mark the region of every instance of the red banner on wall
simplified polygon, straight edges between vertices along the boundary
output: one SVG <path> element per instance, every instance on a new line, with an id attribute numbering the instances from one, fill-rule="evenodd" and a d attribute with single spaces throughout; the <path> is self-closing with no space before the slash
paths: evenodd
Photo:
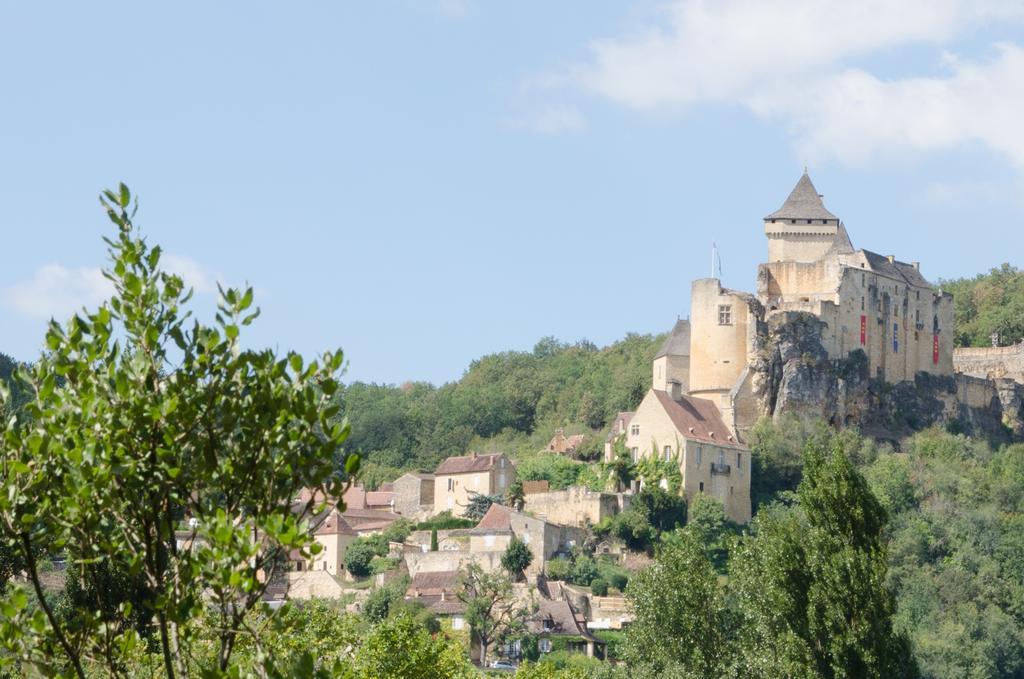
<path id="1" fill-rule="evenodd" d="M 939 362 L 939 337 L 936 333 L 933 337 L 933 364 L 937 365 Z"/>
<path id="2" fill-rule="evenodd" d="M 862 346 L 866 344 L 866 337 L 867 319 L 866 315 L 860 315 L 860 343 Z"/>

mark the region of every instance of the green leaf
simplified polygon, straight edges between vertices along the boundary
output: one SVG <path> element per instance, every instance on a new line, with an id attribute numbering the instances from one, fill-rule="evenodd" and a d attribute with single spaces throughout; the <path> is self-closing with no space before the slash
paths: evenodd
<path id="1" fill-rule="evenodd" d="M 130 192 L 128 188 L 124 183 L 120 183 L 119 188 L 119 203 L 121 207 L 126 208 L 130 205 Z"/>

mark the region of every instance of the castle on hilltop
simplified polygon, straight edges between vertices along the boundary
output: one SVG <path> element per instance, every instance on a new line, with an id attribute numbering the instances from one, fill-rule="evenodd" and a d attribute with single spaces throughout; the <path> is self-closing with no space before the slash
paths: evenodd
<path id="1" fill-rule="evenodd" d="M 678 321 L 653 362 L 652 388 L 635 413 L 621 413 L 616 421 L 635 459 L 653 455 L 666 460 L 678 455 L 685 493 L 710 492 L 722 500 L 730 516 L 737 520 L 750 519 L 749 455 L 743 443 L 746 434 L 760 416 L 773 413 L 781 369 L 772 369 L 768 349 L 774 328 L 813 323 L 813 350 L 805 361 L 838 369 L 846 362 L 875 382 L 894 384 L 917 380 L 921 374 L 950 378 L 953 374 L 953 296 L 934 288 L 921 274 L 918 262 L 908 263 L 853 246 L 843 222 L 826 208 L 806 171 L 781 207 L 764 218 L 764 231 L 768 241 L 768 261 L 758 267 L 756 293 L 725 289 L 718 278 L 698 279 L 691 284 L 691 319 Z M 701 454 L 712 450 L 712 463 L 701 473 Z"/>

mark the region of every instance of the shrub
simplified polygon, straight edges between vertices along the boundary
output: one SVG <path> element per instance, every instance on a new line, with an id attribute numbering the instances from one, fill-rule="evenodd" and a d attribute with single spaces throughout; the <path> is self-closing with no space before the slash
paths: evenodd
<path id="1" fill-rule="evenodd" d="M 591 595 L 605 597 L 608 593 L 608 582 L 601 578 L 595 578 L 590 582 Z"/>
<path id="2" fill-rule="evenodd" d="M 350 574 L 358 578 L 366 577 L 371 574 L 371 562 L 376 555 L 372 545 L 367 542 L 358 539 L 349 545 L 345 552 L 345 560 L 346 568 Z"/>
<path id="3" fill-rule="evenodd" d="M 369 565 L 370 574 L 375 575 L 395 569 L 399 566 L 400 560 L 396 558 L 376 556 L 374 556 Z"/>
<path id="4" fill-rule="evenodd" d="M 501 560 L 502 567 L 515 579 L 519 579 L 525 570 L 531 563 L 533 559 L 533 555 L 526 544 L 514 536 L 513 536 Z"/>
<path id="5" fill-rule="evenodd" d="M 609 579 L 609 584 L 614 588 L 624 593 L 628 583 L 628 576 L 622 573 L 613 573 Z"/>
<path id="6" fill-rule="evenodd" d="M 467 528 L 471 528 L 475 526 L 477 522 L 459 517 L 453 516 L 450 510 L 447 510 L 425 521 L 416 524 L 415 530 L 446 530 Z"/>
<path id="7" fill-rule="evenodd" d="M 594 559 L 586 555 L 579 555 L 574 560 L 569 578 L 572 583 L 583 586 L 589 586 L 594 579 L 598 576 L 598 568 Z"/>
<path id="8" fill-rule="evenodd" d="M 568 580 L 572 566 L 571 562 L 567 559 L 559 557 L 549 561 L 547 565 L 547 577 L 552 580 Z"/>

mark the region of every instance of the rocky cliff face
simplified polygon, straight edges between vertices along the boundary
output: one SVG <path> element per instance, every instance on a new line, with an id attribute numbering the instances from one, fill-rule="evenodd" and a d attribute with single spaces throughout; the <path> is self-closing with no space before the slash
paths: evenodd
<path id="1" fill-rule="evenodd" d="M 858 426 L 863 433 L 885 439 L 897 439 L 935 424 L 1001 442 L 1024 437 L 1024 387 L 1012 380 L 989 380 L 961 375 L 945 377 L 919 373 L 914 381 L 891 384 L 869 376 L 867 356 L 858 349 L 842 360 L 830 360 L 820 340 L 826 325 L 811 313 L 789 312 L 771 316 L 759 334 L 755 354 L 750 366 L 751 389 L 760 414 L 777 418 L 790 413 L 806 417 L 821 417 L 835 425 Z"/>

